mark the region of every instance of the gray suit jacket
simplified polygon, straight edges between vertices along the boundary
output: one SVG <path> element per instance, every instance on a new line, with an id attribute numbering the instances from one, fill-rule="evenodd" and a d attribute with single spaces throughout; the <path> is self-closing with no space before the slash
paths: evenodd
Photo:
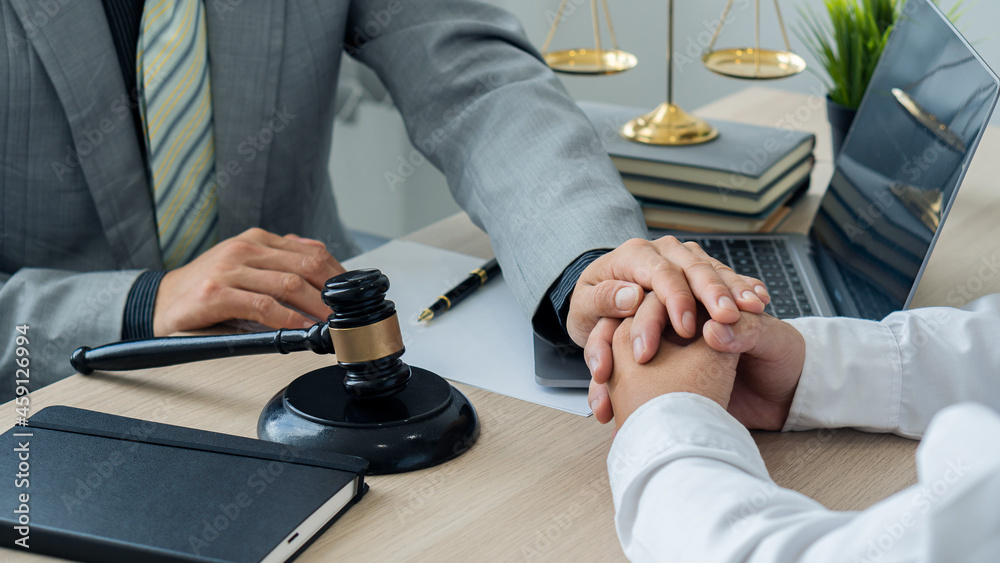
<path id="1" fill-rule="evenodd" d="M 377 72 L 402 113 L 411 140 L 435 166 L 444 171 L 457 201 L 490 236 L 508 284 L 527 315 L 534 315 L 551 284 L 578 255 L 589 249 L 616 246 L 628 238 L 646 235 L 640 212 L 622 185 L 592 128 L 526 39 L 514 17 L 494 7 L 469 0 L 336 0 L 206 2 L 218 180 L 220 238 L 228 238 L 254 225 L 281 234 L 291 232 L 325 241 L 336 258 L 345 259 L 358 251 L 339 221 L 327 171 L 334 119 L 333 108 L 340 58 L 344 50 Z M 162 269 L 146 172 L 129 105 L 135 101 L 126 90 L 100 0 L 0 0 L 0 24 L 5 40 L 0 48 L 0 242 L 0 396 L 10 397 L 15 325 L 29 324 L 32 388 L 36 388 L 72 373 L 67 357 L 77 347 L 119 340 L 124 305 L 130 287 L 142 269 Z"/>

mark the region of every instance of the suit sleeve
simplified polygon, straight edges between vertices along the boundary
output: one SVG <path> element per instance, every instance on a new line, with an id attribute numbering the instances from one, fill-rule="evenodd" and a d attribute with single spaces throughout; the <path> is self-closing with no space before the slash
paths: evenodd
<path id="1" fill-rule="evenodd" d="M 11 383 L 0 388 L 0 400 L 6 401 L 14 397 L 13 375 L 16 369 L 14 340 L 17 326 L 27 325 L 28 348 L 30 356 L 29 390 L 35 390 L 73 374 L 69 360 L 71 352 L 81 346 L 96 346 L 121 339 L 126 298 L 141 270 L 80 273 L 50 269 L 24 268 L 12 274 L 0 274 L 0 339 L 0 373 L 4 374 L 2 381 Z"/>
<path id="2" fill-rule="evenodd" d="M 970 399 L 1000 410 L 1000 348 L 996 344 L 1000 338 L 1000 293 L 983 297 L 962 308 L 932 307 L 892 313 L 880 322 L 851 319 L 804 318 L 790 321 L 804 336 L 806 343 L 806 361 L 784 430 L 795 430 L 826 427 L 852 427 L 868 431 L 889 432 L 913 438 L 922 436 L 932 416 L 949 405 Z"/>
<path id="3" fill-rule="evenodd" d="M 428 2 L 396 0 L 359 0 L 352 2 L 346 37 L 346 51 L 378 73 L 402 114 L 411 141 L 424 157 L 444 172 L 456 200 L 489 235 L 509 286 L 530 319 L 548 302 L 546 293 L 573 260 L 591 249 L 615 247 L 630 238 L 647 236 L 642 216 L 633 198 L 627 193 L 595 130 L 526 38 L 514 16 L 484 3 L 459 0 Z"/>

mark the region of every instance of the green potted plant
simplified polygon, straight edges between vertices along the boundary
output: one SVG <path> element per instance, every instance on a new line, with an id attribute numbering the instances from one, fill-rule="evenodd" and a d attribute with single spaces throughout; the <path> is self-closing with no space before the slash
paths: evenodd
<path id="1" fill-rule="evenodd" d="M 834 150 L 836 154 L 859 106 L 883 49 L 905 0 L 824 0 L 827 18 L 821 18 L 810 6 L 799 9 L 803 21 L 797 30 L 799 36 L 825 72 L 824 81 L 827 87 L 827 108 Z M 963 13 L 965 0 L 957 0 L 947 14 L 953 22 Z"/>

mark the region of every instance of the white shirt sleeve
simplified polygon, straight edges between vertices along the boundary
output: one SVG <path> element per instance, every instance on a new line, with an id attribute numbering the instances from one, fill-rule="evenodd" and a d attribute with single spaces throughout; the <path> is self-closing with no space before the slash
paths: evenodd
<path id="1" fill-rule="evenodd" d="M 834 512 L 798 492 L 780 488 L 770 479 L 751 435 L 716 403 L 697 394 L 675 393 L 656 398 L 636 410 L 618 433 L 608 458 L 609 475 L 616 511 L 616 528 L 625 553 L 631 561 L 726 562 L 906 562 L 954 561 L 988 563 L 1000 561 L 1000 441 L 1000 416 L 981 405 L 966 403 L 946 409 L 933 421 L 917 454 L 919 483 L 861 512 Z"/>
<path id="2" fill-rule="evenodd" d="M 806 343 L 806 361 L 784 430 L 799 430 L 815 428 L 852 427 L 867 431 L 890 432 L 914 438 L 922 435 L 932 416 L 946 406 L 965 400 L 974 400 L 1000 410 L 1000 315 L 1000 293 L 978 299 L 962 309 L 935 307 L 893 313 L 880 322 L 841 318 L 806 318 L 790 321 L 804 336 Z"/>
<path id="3" fill-rule="evenodd" d="M 785 429 L 844 426 L 916 436 L 927 433 L 917 453 L 919 483 L 861 512 L 833 512 L 797 492 L 777 487 L 770 478 L 750 434 L 715 402 L 697 395 L 685 393 L 666 394 L 643 405 L 628 419 L 614 441 L 608 461 L 619 538 L 627 556 L 634 561 L 881 561 L 1000 561 L 1000 416 L 983 406 L 967 403 L 943 410 L 929 425 L 934 412 L 962 400 L 974 399 L 996 408 L 1000 405 L 1000 296 L 991 296 L 972 303 L 964 310 L 933 308 L 893 314 L 880 323 L 847 319 L 801 319 L 794 323 L 807 339 L 806 364 Z"/>

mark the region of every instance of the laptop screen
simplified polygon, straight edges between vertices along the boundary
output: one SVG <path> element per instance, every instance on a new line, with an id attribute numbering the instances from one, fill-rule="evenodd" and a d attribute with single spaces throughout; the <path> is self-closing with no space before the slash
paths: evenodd
<path id="1" fill-rule="evenodd" d="M 840 314 L 876 319 L 908 306 L 940 227 L 991 115 L 998 96 L 997 77 L 929 0 L 908 0 L 894 28 L 836 162 L 835 171 L 811 230 L 819 267 Z"/>

